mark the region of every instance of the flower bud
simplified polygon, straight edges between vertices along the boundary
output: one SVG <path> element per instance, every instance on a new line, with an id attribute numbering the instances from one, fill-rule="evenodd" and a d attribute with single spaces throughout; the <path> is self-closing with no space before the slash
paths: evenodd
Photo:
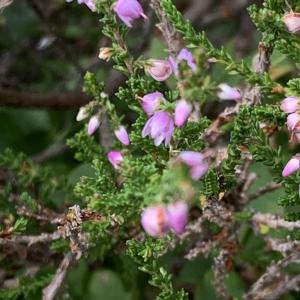
<path id="1" fill-rule="evenodd" d="M 183 99 L 179 101 L 178 101 L 176 105 L 175 112 L 175 122 L 176 126 L 180 127 L 181 126 L 186 122 L 192 111 L 192 105 L 187 102 L 187 101 Z"/>
<path id="2" fill-rule="evenodd" d="M 88 125 L 88 129 L 87 131 L 90 136 L 94 134 L 94 133 L 98 128 L 100 125 L 100 120 L 98 115 L 94 115 L 94 117 L 93 115 L 89 121 Z"/>
<path id="3" fill-rule="evenodd" d="M 285 98 L 281 103 L 280 107 L 282 111 L 288 114 L 293 113 L 295 113 L 300 108 L 299 103 L 300 105 L 300 100 L 299 98 L 290 96 L 290 97 Z"/>
<path id="4" fill-rule="evenodd" d="M 289 114 L 287 118 L 287 126 L 290 131 L 294 131 L 297 130 L 300 125 L 300 113 L 299 115 L 296 111 L 295 113 Z"/>
<path id="5" fill-rule="evenodd" d="M 145 231 L 150 235 L 154 237 L 160 237 L 164 235 L 169 229 L 168 219 L 168 215 L 167 210 L 162 206 L 160 206 L 156 205 L 158 206 L 153 206 L 146 208 L 142 214 L 141 219 L 141 223 Z"/>
<path id="6" fill-rule="evenodd" d="M 177 202 L 170 204 L 167 206 L 168 218 L 169 225 L 171 228 L 177 234 L 182 234 L 184 230 L 188 220 L 188 205 L 183 201 L 177 201 Z"/>
<path id="7" fill-rule="evenodd" d="M 169 60 L 164 60 L 152 59 L 148 61 L 150 63 L 145 68 L 151 77 L 158 81 L 164 81 L 168 79 L 172 74 L 173 70 L 172 66 Z"/>
<path id="8" fill-rule="evenodd" d="M 115 135 L 119 141 L 123 144 L 127 146 L 131 143 L 130 142 L 129 136 L 124 126 L 120 126 L 117 130 L 114 131 Z"/>
<path id="9" fill-rule="evenodd" d="M 107 156 L 109 161 L 115 169 L 119 169 L 123 160 L 123 157 L 121 152 L 119 151 L 110 151 Z"/>
<path id="10" fill-rule="evenodd" d="M 237 101 L 241 99 L 241 95 L 239 91 L 236 89 L 228 85 L 223 83 L 218 86 L 220 90 L 219 94 L 218 92 L 218 97 L 222 100 L 235 100 Z"/>
<path id="11" fill-rule="evenodd" d="M 298 13 L 291 12 L 285 15 L 284 15 L 282 19 L 287 28 L 290 33 L 296 34 L 300 33 L 300 14 Z"/>
<path id="12" fill-rule="evenodd" d="M 141 98 L 142 102 L 141 104 L 143 109 L 148 116 L 149 116 L 153 115 L 155 111 L 159 108 L 161 101 L 165 101 L 163 94 L 159 92 L 155 92 L 147 94 L 145 96 Z"/>
<path id="13" fill-rule="evenodd" d="M 185 61 L 186 61 L 188 65 L 192 70 L 194 73 L 196 70 L 196 64 L 194 58 L 192 54 L 188 49 L 184 48 L 179 52 L 179 53 L 177 57 L 178 62 Z"/>
<path id="14" fill-rule="evenodd" d="M 76 117 L 76 121 L 81 121 L 87 118 L 88 117 L 88 113 L 86 109 L 86 107 L 80 107 L 79 111 Z"/>
<path id="15" fill-rule="evenodd" d="M 100 48 L 99 55 L 98 54 L 99 59 L 106 60 L 104 61 L 109 61 L 112 55 L 112 49 L 108 47 L 102 47 L 104 48 Z"/>
<path id="16" fill-rule="evenodd" d="M 114 5 L 114 10 L 115 12 L 118 16 L 128 27 L 132 27 L 132 22 L 136 19 L 142 17 L 147 20 L 147 16 L 144 14 L 143 9 L 139 2 L 136 0 L 117 0 Z"/>
<path id="17" fill-rule="evenodd" d="M 286 177 L 299 170 L 300 166 L 300 161 L 299 157 L 296 156 L 291 159 L 290 159 L 284 168 L 282 172 L 282 176 Z"/>

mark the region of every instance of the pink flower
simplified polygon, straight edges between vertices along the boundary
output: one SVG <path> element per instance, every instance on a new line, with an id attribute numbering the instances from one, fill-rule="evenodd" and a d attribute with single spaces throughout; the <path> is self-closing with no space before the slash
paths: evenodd
<path id="1" fill-rule="evenodd" d="M 208 170 L 209 166 L 203 154 L 199 152 L 189 151 L 182 151 L 179 155 L 177 159 L 182 162 L 189 167 L 190 167 L 190 175 L 193 180 L 199 180 Z"/>
<path id="2" fill-rule="evenodd" d="M 285 98 L 281 103 L 280 107 L 282 111 L 288 114 L 293 113 L 295 113 L 298 109 L 299 111 L 300 105 L 300 100 L 299 98 L 290 96 L 290 97 Z"/>
<path id="3" fill-rule="evenodd" d="M 218 97 L 222 100 L 235 100 L 237 101 L 241 99 L 241 95 L 239 91 L 236 89 L 226 84 L 220 84 L 219 86 L 220 92 L 218 93 Z"/>
<path id="4" fill-rule="evenodd" d="M 177 102 L 175 110 L 175 122 L 176 126 L 180 127 L 181 126 L 186 122 L 192 111 L 192 105 L 187 102 L 186 100 L 182 99 L 181 100 Z"/>
<path id="5" fill-rule="evenodd" d="M 173 70 L 172 66 L 169 60 L 150 59 L 149 61 L 148 59 L 149 64 L 145 68 L 151 77 L 158 81 L 164 81 L 168 79 L 172 74 Z"/>
<path id="6" fill-rule="evenodd" d="M 143 9 L 139 2 L 136 0 L 119 0 L 115 2 L 114 6 L 114 10 L 115 12 L 118 16 L 128 27 L 132 27 L 132 22 L 136 19 L 142 17 L 147 20 L 147 16 L 144 14 Z"/>
<path id="7" fill-rule="evenodd" d="M 154 138 L 154 143 L 157 147 L 158 146 L 165 140 L 165 146 L 169 145 L 173 133 L 174 127 L 174 122 L 172 118 L 169 113 L 162 111 L 158 111 L 147 121 L 142 131 L 142 136 L 143 138 L 149 135 L 150 135 L 153 140 Z"/>
<path id="8" fill-rule="evenodd" d="M 124 126 L 120 126 L 117 130 L 114 131 L 115 135 L 119 141 L 123 144 L 127 146 L 131 143 L 130 142 L 129 136 Z"/>
<path id="9" fill-rule="evenodd" d="M 287 126 L 290 131 L 297 131 L 298 127 L 299 129 L 300 123 L 300 113 L 299 115 L 296 111 L 295 113 L 289 114 L 287 118 Z"/>
<path id="10" fill-rule="evenodd" d="M 179 53 L 176 59 L 172 58 L 174 57 L 169 57 L 169 60 L 173 68 L 173 72 L 177 75 L 178 75 L 178 64 L 182 61 L 186 61 L 187 64 L 192 70 L 194 73 L 196 70 L 196 64 L 194 58 L 192 54 L 188 49 L 184 48 L 179 52 Z"/>
<path id="11" fill-rule="evenodd" d="M 170 204 L 167 206 L 168 218 L 169 226 L 173 229 L 176 234 L 182 234 L 184 230 L 188 220 L 188 205 L 183 201 L 177 201 L 177 202 Z"/>
<path id="12" fill-rule="evenodd" d="M 154 92 L 152 93 L 146 94 L 142 99 L 141 97 L 142 103 L 142 105 L 141 103 L 143 109 L 148 116 L 150 116 L 159 108 L 161 101 L 165 101 L 163 94 L 159 92 Z"/>
<path id="13" fill-rule="evenodd" d="M 88 135 L 93 135 L 96 130 L 97 130 L 100 125 L 100 120 L 98 115 L 95 115 L 91 117 L 88 124 Z"/>
<path id="14" fill-rule="evenodd" d="M 283 16 L 283 21 L 285 24 L 289 32 L 292 33 L 296 34 L 300 32 L 300 14 L 298 13 L 291 12 Z"/>
<path id="15" fill-rule="evenodd" d="M 153 206 L 146 208 L 142 214 L 141 219 L 141 223 L 145 231 L 150 235 L 154 237 L 159 237 L 164 235 L 169 229 L 168 219 L 168 215 L 166 210 L 164 207 L 160 206 Z"/>
<path id="16" fill-rule="evenodd" d="M 89 7 L 90 10 L 95 11 L 96 11 L 96 6 L 94 2 L 92 1 L 94 0 L 78 0 L 76 1 L 80 4 L 84 3 L 85 5 Z M 68 2 L 72 2 L 74 0 L 65 0 Z"/>
<path id="17" fill-rule="evenodd" d="M 299 157 L 296 156 L 291 159 L 290 159 L 284 168 L 282 172 L 282 176 L 286 177 L 299 170 L 300 166 L 300 162 Z"/>
<path id="18" fill-rule="evenodd" d="M 119 151 L 110 151 L 107 156 L 109 161 L 115 169 L 119 169 L 123 160 L 123 157 L 121 152 Z"/>

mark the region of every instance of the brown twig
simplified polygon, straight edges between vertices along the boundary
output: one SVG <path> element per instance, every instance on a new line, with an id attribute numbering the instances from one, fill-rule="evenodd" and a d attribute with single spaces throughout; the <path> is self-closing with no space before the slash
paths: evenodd
<path id="1" fill-rule="evenodd" d="M 43 300 L 53 300 L 57 294 L 61 287 L 68 271 L 75 259 L 74 255 L 71 253 L 67 253 L 64 257 L 59 266 L 51 282 L 43 291 Z"/>
<path id="2" fill-rule="evenodd" d="M 264 186 L 260 188 L 256 191 L 248 196 L 249 200 L 253 200 L 265 194 L 273 191 L 278 189 L 282 187 L 282 185 L 281 183 L 271 182 L 269 183 L 268 183 Z"/>
<path id="3" fill-rule="evenodd" d="M 252 216 L 252 221 L 257 224 L 263 224 L 268 226 L 268 227 L 276 229 L 277 228 L 284 228 L 289 230 L 293 230 L 299 228 L 300 228 L 300 221 L 291 222 L 280 218 L 280 217 L 270 214 L 257 213 Z"/>

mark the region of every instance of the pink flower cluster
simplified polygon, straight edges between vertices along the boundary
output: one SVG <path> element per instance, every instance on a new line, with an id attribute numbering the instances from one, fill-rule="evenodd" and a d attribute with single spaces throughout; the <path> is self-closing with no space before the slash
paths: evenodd
<path id="1" fill-rule="evenodd" d="M 145 231 L 150 235 L 154 237 L 161 237 L 169 231 L 171 230 L 178 234 L 182 234 L 184 230 L 188 220 L 188 206 L 185 202 L 181 201 L 177 201 L 168 205 L 167 207 L 160 205 L 151 206 L 145 209 L 141 217 L 141 223 Z"/>
<path id="2" fill-rule="evenodd" d="M 282 101 L 280 106 L 281 110 L 287 114 L 288 114 L 287 121 L 287 127 L 289 131 L 290 131 L 292 135 L 291 136 L 292 141 L 300 142 L 300 115 L 298 112 L 300 109 L 300 98 L 291 96 L 289 96 Z M 290 175 L 299 170 L 300 166 L 300 156 L 296 155 L 288 161 L 288 162 L 284 168 L 282 174 L 282 176 L 286 177 Z"/>
<path id="3" fill-rule="evenodd" d="M 154 141 L 154 145 L 159 146 L 164 140 L 166 146 L 170 144 L 170 142 L 174 129 L 175 125 L 179 127 L 184 125 L 190 115 L 192 111 L 192 105 L 183 99 L 178 101 L 176 105 L 174 120 L 170 113 L 160 110 L 160 104 L 166 102 L 163 96 L 160 92 L 154 92 L 148 94 L 141 98 L 141 105 L 146 114 L 150 117 L 146 123 L 143 129 L 142 133 L 142 137 L 150 136 Z"/>

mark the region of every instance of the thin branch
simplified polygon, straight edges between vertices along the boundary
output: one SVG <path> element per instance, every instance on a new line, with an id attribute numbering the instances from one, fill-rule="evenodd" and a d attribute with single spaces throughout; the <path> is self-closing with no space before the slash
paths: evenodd
<path id="1" fill-rule="evenodd" d="M 41 93 L 22 92 L 6 89 L 0 89 L 0 106 L 8 106 L 22 108 L 45 108 L 58 109 L 77 108 L 86 104 L 91 100 L 88 96 L 78 91 L 70 92 Z"/>
<path id="2" fill-rule="evenodd" d="M 71 253 L 66 253 L 64 257 L 60 264 L 60 265 L 55 274 L 51 282 L 43 291 L 43 300 L 53 300 L 57 294 L 61 287 L 63 283 L 67 273 L 75 259 L 74 255 Z"/>
<path id="3" fill-rule="evenodd" d="M 282 183 L 270 182 L 264 186 L 260 188 L 256 191 L 253 193 L 249 195 L 249 200 L 253 200 L 265 194 L 273 191 L 278 189 L 282 187 Z"/>
<path id="4" fill-rule="evenodd" d="M 289 230 L 293 230 L 299 228 L 300 228 L 300 221 L 291 222 L 280 218 L 280 217 L 270 214 L 257 213 L 252 216 L 252 220 L 254 223 L 263 224 L 267 225 L 268 227 L 276 229 L 277 228 L 284 228 Z"/>

